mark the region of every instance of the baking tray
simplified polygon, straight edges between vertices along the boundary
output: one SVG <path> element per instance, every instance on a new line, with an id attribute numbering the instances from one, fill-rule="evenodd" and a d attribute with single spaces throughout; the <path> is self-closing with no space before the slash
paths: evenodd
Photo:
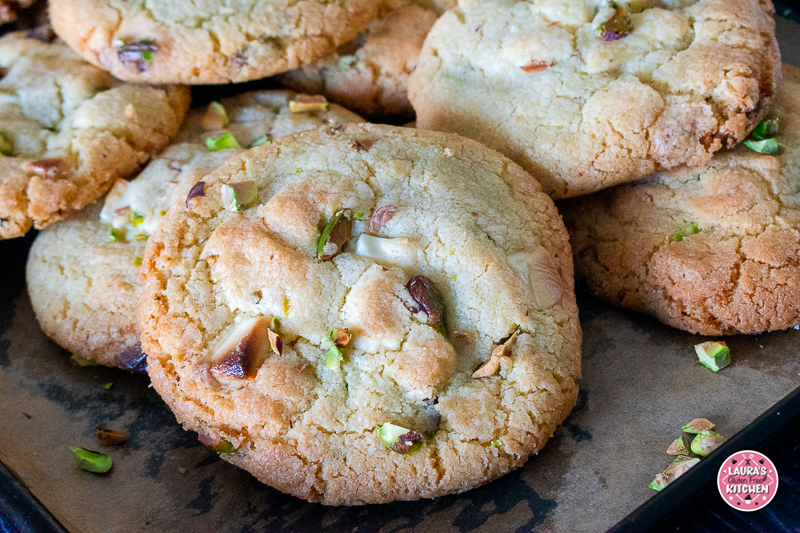
<path id="1" fill-rule="evenodd" d="M 470 492 L 435 499 L 351 508 L 330 508 L 296 499 L 260 484 L 248 474 L 224 462 L 198 441 L 195 433 L 183 431 L 145 378 L 113 369 L 76 367 L 65 352 L 41 334 L 24 290 L 24 264 L 33 235 L 0 244 L 0 428 L 0 531 L 69 531 L 76 532 L 181 531 L 212 532 L 289 531 L 460 531 L 576 531 L 648 531 L 641 517 L 667 517 L 702 492 L 707 471 L 713 470 L 714 454 L 671 487 L 657 495 L 647 485 L 671 460 L 664 452 L 682 424 L 698 416 L 716 421 L 720 432 L 730 437 L 751 424 L 800 385 L 800 330 L 727 338 L 735 363 L 716 375 L 697 363 L 692 345 L 707 339 L 669 328 L 648 317 L 610 307 L 579 293 L 584 342 L 581 392 L 575 409 L 541 453 L 520 470 Z M 67 446 L 99 447 L 93 434 L 97 425 L 127 432 L 127 446 L 106 450 L 116 462 L 109 475 L 99 476 L 77 470 Z M 781 17 L 778 29 L 785 60 L 800 65 L 799 26 Z M 194 89 L 195 95 L 206 101 L 232 91 L 232 87 Z M 648 527 L 680 527 L 683 532 L 700 523 L 674 525 L 666 518 L 657 519 Z M 732 440 L 730 445 L 761 430 L 750 428 Z M 787 4 L 778 4 L 778 13 L 794 16 Z M 799 443 L 796 431 L 783 451 Z M 260 82 L 246 85 L 247 90 L 265 86 Z M 763 531 L 779 531 L 764 521 Z M 748 518 L 769 517 L 766 510 Z M 786 494 L 800 494 L 783 484 Z M 700 501 L 712 502 L 714 493 Z"/>

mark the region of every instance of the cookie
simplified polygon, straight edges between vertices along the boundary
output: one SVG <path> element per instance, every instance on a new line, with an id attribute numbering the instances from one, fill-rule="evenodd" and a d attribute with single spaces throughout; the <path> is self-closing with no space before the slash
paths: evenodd
<path id="1" fill-rule="evenodd" d="M 130 2 L 126 0 L 52 0 L 50 4 L 50 14 L 55 31 L 83 57 L 123 80 L 156 83 L 200 84 L 238 82 L 262 78 L 296 68 L 315 60 L 356 36 L 376 18 L 382 0 L 251 0 L 234 4 L 214 2 L 199 3 L 189 0 L 174 0 L 167 2 Z"/>
<path id="2" fill-rule="evenodd" d="M 283 492 L 329 505 L 350 505 L 415 499 L 468 490 L 518 467 L 539 451 L 575 403 L 580 372 L 580 330 L 574 296 L 570 247 L 559 215 L 536 181 L 511 161 L 475 142 L 454 135 L 377 125 L 351 125 L 301 132 L 236 156 L 205 179 L 204 196 L 187 200 L 190 210 L 172 209 L 149 240 L 143 263 L 139 320 L 152 383 L 187 429 L 195 430 L 227 460 Z"/>
<path id="3" fill-rule="evenodd" d="M 365 116 L 381 118 L 413 118 L 414 112 L 407 95 L 408 76 L 413 70 L 427 34 L 441 12 L 455 5 L 453 1 L 442 6 L 408 3 L 396 9 L 389 11 L 353 40 L 339 47 L 336 51 L 315 62 L 281 75 L 281 82 L 284 86 L 303 92 L 324 94 L 329 98 Z"/>
<path id="4" fill-rule="evenodd" d="M 469 1 L 443 15 L 428 35 L 417 66 L 409 81 L 409 96 L 417 115 L 418 128 L 461 133 L 504 153 L 534 175 L 552 198 L 568 198 L 637 179 L 653 172 L 682 165 L 701 166 L 717 151 L 740 143 L 766 113 L 780 75 L 781 66 L 771 2 L 754 0 L 703 0 L 696 2 L 619 2 L 604 4 L 579 0 Z"/>
<path id="5" fill-rule="evenodd" d="M 132 174 L 155 153 L 164 148 L 177 133 L 190 103 L 189 89 L 177 87 L 144 87 L 120 83 L 104 71 L 85 62 L 60 41 L 48 43 L 27 36 L 27 32 L 15 32 L 0 38 L 0 114 L 0 239 L 22 236 L 32 227 L 42 228 L 95 201 L 119 178 Z"/>
<path id="6" fill-rule="evenodd" d="M 34 4 L 36 0 L 0 0 L 0 24 L 16 20 L 18 11 Z"/>
<path id="7" fill-rule="evenodd" d="M 594 294 L 615 305 L 650 314 L 671 326 L 702 335 L 752 334 L 800 325 L 800 190 L 797 179 L 800 174 L 800 69 L 784 64 L 784 78 L 769 116 L 779 120 L 778 142 L 784 147 L 777 155 L 764 155 L 742 145 L 727 153 L 718 154 L 704 168 L 675 170 L 651 175 L 638 183 L 619 186 L 596 194 L 563 202 L 559 205 L 574 248 L 577 279 Z"/>
<path id="8" fill-rule="evenodd" d="M 139 271 L 147 239 L 173 203 L 182 201 L 196 182 L 241 150 L 233 148 L 210 151 L 205 139 L 217 140 L 230 133 L 239 145 L 247 147 L 254 143 L 321 125 L 336 126 L 345 122 L 357 122 L 363 119 L 334 104 L 329 111 L 290 112 L 289 106 L 295 94 L 288 91 L 258 91 L 239 95 L 208 107 L 191 111 L 177 142 L 148 164 L 135 180 L 117 180 L 103 204 L 92 205 L 69 219 L 49 227 L 38 235 L 32 246 L 27 267 L 28 290 L 37 317 L 44 332 L 60 345 L 73 353 L 101 364 L 133 370 L 143 370 L 145 361 L 141 351 L 136 315 L 136 304 L 140 290 Z"/>

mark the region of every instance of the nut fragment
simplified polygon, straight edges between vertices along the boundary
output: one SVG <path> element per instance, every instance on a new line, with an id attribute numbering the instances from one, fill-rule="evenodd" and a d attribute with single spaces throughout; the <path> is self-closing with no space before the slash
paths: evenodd
<path id="1" fill-rule="evenodd" d="M 318 237 L 316 252 L 317 257 L 323 260 L 327 260 L 341 253 L 345 244 L 349 240 L 352 229 L 351 213 L 351 209 L 341 209 L 328 221 L 319 238 Z M 326 246 L 330 244 L 336 247 Z"/>
<path id="2" fill-rule="evenodd" d="M 215 101 L 210 103 L 203 117 L 201 123 L 203 130 L 217 130 L 225 128 L 229 125 L 229 118 L 224 107 L 220 102 Z"/>
<path id="3" fill-rule="evenodd" d="M 685 433 L 679 437 L 671 444 L 667 450 L 667 454 L 672 455 L 689 455 L 690 453 L 691 440 Z"/>
<path id="4" fill-rule="evenodd" d="M 283 343 L 281 338 L 276 332 L 271 329 L 268 329 L 268 334 L 271 348 L 273 352 L 280 356 L 282 355 L 283 349 Z"/>
<path id="5" fill-rule="evenodd" d="M 600 23 L 597 29 L 598 34 L 598 38 L 604 41 L 613 41 L 618 40 L 628 35 L 633 29 L 633 24 L 627 12 L 623 7 L 612 1 L 609 4 L 609 10 L 610 17 L 606 21 Z"/>
<path id="6" fill-rule="evenodd" d="M 702 431 L 696 435 L 691 444 L 691 450 L 696 454 L 702 456 L 706 456 L 719 447 L 723 443 L 725 439 L 723 436 L 711 431 Z"/>
<path id="7" fill-rule="evenodd" d="M 716 427 L 715 424 L 706 419 L 702 418 L 697 418 L 682 427 L 682 431 L 693 434 L 698 434 L 704 431 L 711 431 Z"/>
<path id="8" fill-rule="evenodd" d="M 242 211 L 248 209 L 257 199 L 258 189 L 254 180 L 225 184 L 221 187 L 221 200 L 226 209 L 230 211 Z"/>
<path id="9" fill-rule="evenodd" d="M 196 198 L 205 196 L 205 181 L 199 181 L 193 185 L 189 192 L 185 201 L 185 207 L 186 211 L 191 211 L 191 207 L 190 200 Z"/>
<path id="10" fill-rule="evenodd" d="M 259 368 L 268 356 L 272 348 L 268 333 L 268 320 L 263 317 L 248 319 L 234 328 L 225 340 L 214 353 L 209 370 L 213 376 L 223 383 L 235 383 L 240 381 L 254 379 Z"/>
<path id="11" fill-rule="evenodd" d="M 654 480 L 650 483 L 649 488 L 660 491 L 685 473 L 691 468 L 701 461 L 697 458 L 692 458 L 685 455 L 682 455 L 677 458 L 661 473 L 657 474 Z"/>
<path id="12" fill-rule="evenodd" d="M 397 208 L 392 205 L 384 205 L 376 210 L 370 218 L 369 228 L 371 233 L 376 234 L 391 220 L 396 212 Z"/>
<path id="13" fill-rule="evenodd" d="M 8 136 L 5 131 L 0 131 L 0 155 L 7 156 L 12 156 L 14 147 L 13 143 Z"/>
<path id="14" fill-rule="evenodd" d="M 432 327 L 446 336 L 448 330 L 447 317 L 442 295 L 436 287 L 432 280 L 422 275 L 416 275 L 406 284 L 406 288 L 413 299 L 426 314 Z"/>
<path id="15" fill-rule="evenodd" d="M 518 328 L 506 341 L 494 348 L 489 360 L 471 375 L 473 379 L 485 378 L 495 374 L 499 369 L 504 359 L 510 359 L 511 350 L 519 334 Z"/>
<path id="16" fill-rule="evenodd" d="M 328 336 L 329 340 L 335 345 L 340 346 L 345 346 L 350 343 L 351 337 L 350 332 L 348 328 L 333 328 L 330 332 Z"/>
<path id="17" fill-rule="evenodd" d="M 117 56 L 120 62 L 126 65 L 136 67 L 140 72 L 144 72 L 151 61 L 152 61 L 153 55 L 158 49 L 154 41 L 150 39 L 143 39 L 141 40 L 132 42 L 127 44 L 122 40 L 115 40 L 113 44 L 117 47 Z"/>
<path id="18" fill-rule="evenodd" d="M 127 436 L 120 432 L 106 428 L 96 427 L 96 439 L 104 446 L 119 446 L 125 444 L 127 441 Z"/>
<path id="19" fill-rule="evenodd" d="M 34 174 L 47 179 L 57 179 L 65 176 L 68 172 L 68 168 L 67 164 L 63 159 L 57 158 L 46 158 L 28 162 L 25 166 L 25 171 L 29 173 Z"/>
<path id="20" fill-rule="evenodd" d="M 290 112 L 294 113 L 314 111 L 321 111 L 325 112 L 330 111 L 330 105 L 324 96 L 320 95 L 314 95 L 298 94 L 289 102 Z"/>
<path id="21" fill-rule="evenodd" d="M 387 447 L 400 454 L 409 454 L 421 448 L 425 443 L 425 437 L 419 432 L 389 423 L 377 425 L 378 435 L 378 439 Z"/>
<path id="22" fill-rule="evenodd" d="M 529 64 L 521 67 L 522 70 L 529 73 L 536 72 L 541 72 L 545 70 L 550 67 L 554 66 L 557 62 L 550 60 L 546 61 L 540 60 L 532 60 Z"/>

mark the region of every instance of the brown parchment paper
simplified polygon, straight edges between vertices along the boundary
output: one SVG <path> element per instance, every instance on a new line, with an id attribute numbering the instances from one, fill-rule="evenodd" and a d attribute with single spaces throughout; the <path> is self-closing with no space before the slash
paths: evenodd
<path id="1" fill-rule="evenodd" d="M 196 434 L 183 431 L 144 377 L 102 367 L 80 368 L 40 332 L 24 289 L 24 259 L 30 239 L 0 242 L 0 460 L 14 472 L 65 527 L 72 532 L 188 531 L 197 532 L 303 531 L 576 532 L 604 531 L 655 494 L 647 485 L 671 461 L 665 452 L 683 424 L 696 417 L 710 418 L 722 434 L 730 437 L 800 384 L 800 330 L 727 338 L 734 364 L 716 374 L 697 363 L 692 345 L 709 339 L 668 328 L 649 317 L 611 308 L 585 295 L 578 295 L 584 334 L 583 375 L 578 405 L 541 453 L 522 468 L 489 485 L 458 495 L 431 500 L 354 508 L 329 508 L 295 499 L 258 483 L 248 474 L 224 462 L 197 441 Z M 68 445 L 100 449 L 113 456 L 114 468 L 105 476 L 78 471 Z M 799 48 L 790 44 L 800 36 L 800 26 L 781 19 L 779 33 L 786 59 L 800 65 Z M 128 433 L 130 442 L 120 448 L 101 448 L 94 435 L 97 425 Z"/>

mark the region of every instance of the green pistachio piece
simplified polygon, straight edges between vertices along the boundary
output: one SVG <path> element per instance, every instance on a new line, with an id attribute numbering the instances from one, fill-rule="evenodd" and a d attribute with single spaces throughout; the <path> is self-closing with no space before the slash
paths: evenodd
<path id="1" fill-rule="evenodd" d="M 257 186 L 254 181 L 245 181 L 222 185 L 221 194 L 222 202 L 226 209 L 233 211 L 242 211 L 250 207 L 256 201 L 258 192 Z"/>
<path id="2" fill-rule="evenodd" d="M 357 211 L 354 216 L 355 220 L 361 220 L 363 217 L 365 213 L 362 211 Z"/>
<path id="3" fill-rule="evenodd" d="M 206 146 L 211 151 L 218 151 L 224 149 L 241 149 L 241 147 L 233 135 L 229 133 L 227 133 L 216 139 L 210 137 L 206 139 Z"/>
<path id="4" fill-rule="evenodd" d="M 681 437 L 677 438 L 669 447 L 667 450 L 667 454 L 672 455 L 689 455 L 691 442 L 689 438 L 685 435 L 681 435 Z"/>
<path id="5" fill-rule="evenodd" d="M 412 277 L 406 285 L 407 290 L 413 299 L 427 315 L 432 327 L 446 336 L 448 329 L 447 317 L 442 295 L 436 287 L 432 280 L 422 275 Z"/>
<path id="6" fill-rule="evenodd" d="M 743 142 L 747 147 L 759 153 L 770 155 L 777 153 L 779 149 L 779 144 L 775 138 L 769 138 L 771 139 L 755 140 L 747 140 Z"/>
<path id="7" fill-rule="evenodd" d="M 201 125 L 204 130 L 219 130 L 225 128 L 229 125 L 229 119 L 224 106 L 219 102 L 215 101 L 210 103 L 201 121 Z"/>
<path id="8" fill-rule="evenodd" d="M 85 358 L 77 354 L 72 354 L 71 359 L 81 367 L 99 366 L 99 363 L 91 359 Z"/>
<path id="9" fill-rule="evenodd" d="M 214 450 L 220 453 L 228 454 L 229 455 L 235 453 L 235 449 L 230 441 L 224 439 L 220 439 L 218 443 L 210 447 Z"/>
<path id="10" fill-rule="evenodd" d="M 90 472 L 97 473 L 106 473 L 112 468 L 112 461 L 111 457 L 105 454 L 80 447 L 68 447 L 74 455 L 80 469 Z"/>
<path id="11" fill-rule="evenodd" d="M 142 266 L 143 261 L 142 257 L 135 257 L 134 261 L 134 265 L 137 266 Z"/>
<path id="12" fill-rule="evenodd" d="M 110 227 L 109 229 L 108 242 L 125 242 L 125 233 L 121 230 L 116 228 Z"/>
<path id="13" fill-rule="evenodd" d="M 716 372 L 731 364 L 730 351 L 725 342 L 710 341 L 695 345 L 695 350 L 701 364 Z"/>
<path id="14" fill-rule="evenodd" d="M 143 242 L 148 240 L 148 235 L 146 234 L 136 234 L 134 237 L 135 241 Z"/>
<path id="15" fill-rule="evenodd" d="M 398 453 L 405 454 L 409 454 L 423 447 L 425 443 L 425 437 L 419 432 L 398 426 L 390 423 L 377 425 L 378 435 L 378 439 L 386 446 Z"/>
<path id="16" fill-rule="evenodd" d="M 4 156 L 11 156 L 13 152 L 13 143 L 5 132 L 0 131 L 0 153 Z"/>
<path id="17" fill-rule="evenodd" d="M 113 382 L 109 382 L 105 384 L 104 383 L 103 387 L 105 390 L 109 390 L 113 385 Z"/>
<path id="18" fill-rule="evenodd" d="M 706 419 L 702 418 L 697 418 L 682 427 L 682 430 L 687 433 L 694 434 L 698 434 L 704 431 L 710 431 L 715 428 L 715 424 Z"/>
<path id="19" fill-rule="evenodd" d="M 340 57 L 338 64 L 340 69 L 344 70 L 348 70 L 352 68 L 356 64 L 357 60 L 356 56 L 352 55 L 346 55 Z"/>
<path id="20" fill-rule="evenodd" d="M 350 209 L 342 209 L 337 212 L 326 224 L 317 241 L 316 256 L 322 260 L 327 260 L 337 255 L 342 252 L 344 246 L 349 239 L 352 228 L 351 213 Z"/>
<path id="21" fill-rule="evenodd" d="M 613 41 L 618 40 L 628 35 L 633 29 L 633 24 L 626 10 L 615 2 L 610 2 L 609 6 L 613 11 L 613 15 L 607 20 L 599 24 L 597 28 L 598 36 L 602 41 Z"/>
<path id="22" fill-rule="evenodd" d="M 144 217 L 141 215 L 131 210 L 129 213 L 129 220 L 133 226 L 133 227 L 137 227 L 144 222 Z"/>
<path id="23" fill-rule="evenodd" d="M 328 333 L 328 338 L 334 345 L 339 346 L 346 346 L 350 342 L 351 338 L 350 330 L 347 328 L 334 328 Z"/>
<path id="24" fill-rule="evenodd" d="M 250 148 L 252 148 L 263 145 L 264 144 L 272 141 L 274 137 L 270 134 L 266 134 L 259 137 L 254 140 L 250 146 Z"/>
<path id="25" fill-rule="evenodd" d="M 497 440 L 493 440 L 492 442 L 491 440 L 491 445 L 495 447 L 499 447 L 501 443 Z"/>
<path id="26" fill-rule="evenodd" d="M 696 435 L 691 444 L 691 450 L 696 454 L 702 456 L 706 456 L 719 447 L 724 441 L 726 439 L 722 436 L 712 431 L 702 431 Z"/>
<path id="27" fill-rule="evenodd" d="M 690 222 L 679 229 L 671 236 L 670 240 L 678 242 L 682 241 L 684 237 L 696 234 L 702 231 L 696 222 Z"/>
<path id="28" fill-rule="evenodd" d="M 326 368 L 333 369 L 339 369 L 343 358 L 343 355 L 340 349 L 335 345 L 334 345 L 329 348 L 326 358 L 325 363 Z"/>
<path id="29" fill-rule="evenodd" d="M 751 134 L 752 137 L 757 140 L 762 140 L 777 135 L 779 131 L 779 119 L 776 118 L 762 121 L 754 128 Z"/>
<path id="30" fill-rule="evenodd" d="M 654 480 L 649 484 L 649 488 L 654 490 L 659 491 L 663 490 L 669 483 L 668 477 L 663 474 L 664 473 L 660 473 L 656 475 Z"/>
<path id="31" fill-rule="evenodd" d="M 151 62 L 154 54 L 158 48 L 152 39 L 144 39 L 127 44 L 123 41 L 119 39 L 115 39 L 112 43 L 119 49 L 117 53 L 119 61 L 125 64 L 136 64 L 140 70 L 144 70 L 144 66 L 142 62 L 147 63 Z"/>

